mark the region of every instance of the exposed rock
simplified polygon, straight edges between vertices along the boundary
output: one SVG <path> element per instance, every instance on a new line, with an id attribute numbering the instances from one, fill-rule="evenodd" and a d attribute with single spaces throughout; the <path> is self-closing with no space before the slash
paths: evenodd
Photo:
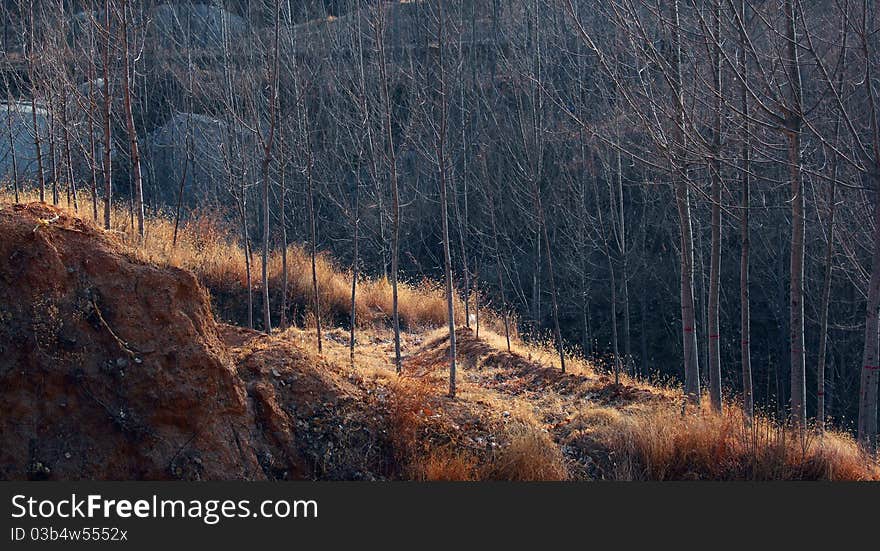
<path id="1" fill-rule="evenodd" d="M 161 268 L 134 260 L 103 233 L 44 204 L 4 207 L 0 212 L 0 400 L 0 479 L 158 479 L 181 478 L 210 479 L 264 478 L 255 450 L 266 448 L 264 436 L 256 426 L 247 391 L 221 341 L 205 293 L 192 274 L 175 268 Z M 296 459 L 286 456 L 283 460 L 289 465 Z"/>

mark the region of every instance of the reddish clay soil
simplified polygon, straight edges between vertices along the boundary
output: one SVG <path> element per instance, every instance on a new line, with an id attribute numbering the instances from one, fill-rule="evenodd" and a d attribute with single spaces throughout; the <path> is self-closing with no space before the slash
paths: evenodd
<path id="1" fill-rule="evenodd" d="M 207 295 L 192 274 L 178 269 L 157 267 L 134 260 L 111 235 L 46 205 L 37 203 L 3 207 L 0 211 L 0 479 L 235 479 L 298 478 L 309 470 L 297 447 L 288 420 L 276 400 L 271 375 L 253 372 L 243 380 L 217 330 Z"/>

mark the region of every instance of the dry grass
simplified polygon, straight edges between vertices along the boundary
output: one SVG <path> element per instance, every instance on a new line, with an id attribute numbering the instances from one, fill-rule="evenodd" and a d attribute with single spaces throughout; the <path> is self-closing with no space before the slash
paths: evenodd
<path id="1" fill-rule="evenodd" d="M 544 342 L 536 345 L 517 341 L 508 355 L 504 339 L 487 331 L 478 339 L 463 329 L 459 334 L 459 360 L 464 369 L 461 397 L 489 405 L 493 409 L 510 410 L 520 429 L 508 429 L 510 443 L 480 474 L 481 478 L 513 480 L 565 478 L 564 463 L 571 467 L 567 476 L 574 478 L 604 478 L 629 480 L 880 480 L 880 465 L 862 453 L 850 435 L 838 431 L 800 433 L 760 415 L 749 424 L 739 404 L 729 401 L 722 415 L 709 411 L 707 396 L 700 411 L 682 412 L 683 394 L 680 387 L 635 379 L 622 374 L 617 386 L 608 374 L 580 358 L 567 359 L 568 374 L 559 373 L 558 360 Z M 438 331 L 412 363 L 422 372 L 443 368 L 447 344 Z M 574 459 L 563 463 L 560 448 L 567 445 Z"/>
<path id="2" fill-rule="evenodd" d="M 193 212 L 180 226 L 175 246 L 173 218 L 161 214 L 147 218 L 144 240 L 138 237 L 125 207 L 115 206 L 112 218 L 112 230 L 119 240 L 130 248 L 133 255 L 145 262 L 191 270 L 211 293 L 217 315 L 222 319 L 241 324 L 247 321 L 247 264 L 241 238 L 218 213 L 207 211 Z M 446 297 L 441 286 L 428 280 L 416 282 L 400 281 L 398 285 L 398 309 L 402 327 L 410 332 L 445 325 L 447 318 Z M 351 271 L 338 266 L 326 253 L 320 252 L 315 260 L 322 320 L 328 326 L 348 325 L 351 303 Z M 303 325 L 314 325 L 311 259 L 309 251 L 300 244 L 291 244 L 287 250 L 288 274 L 288 320 Z M 392 290 L 390 282 L 384 278 L 362 277 L 358 282 L 356 309 L 358 324 L 363 327 L 388 324 L 392 316 Z M 282 251 L 276 250 L 269 255 L 268 268 L 273 320 L 277 326 L 280 317 L 282 278 Z M 251 277 L 255 304 L 254 315 L 259 318 L 261 258 L 257 251 L 252 250 Z M 489 310 L 481 313 L 481 323 L 489 327 L 501 327 L 501 321 Z M 91 205 L 82 195 L 78 215 L 91 222 Z M 464 324 L 464 305 L 460 298 L 455 297 L 457 324 Z M 31 189 L 22 194 L 22 202 L 38 201 L 37 193 Z M 0 192 L 0 203 L 11 203 L 14 199 L 10 192 Z M 72 211 L 63 199 L 60 208 Z"/>
<path id="3" fill-rule="evenodd" d="M 880 480 L 880 470 L 874 462 L 861 453 L 851 436 L 837 432 L 827 432 L 821 435 L 808 431 L 805 435 L 760 416 L 749 426 L 740 407 L 731 404 L 723 415 L 705 411 L 683 415 L 671 407 L 651 407 L 622 414 L 600 410 L 592 412 L 592 437 L 614 453 L 613 478 L 634 480 L 673 480 L 694 479 L 717 480 Z"/>
<path id="4" fill-rule="evenodd" d="M 400 477 L 424 480 L 559 480 L 569 478 L 607 478 L 629 480 L 880 480 L 880 465 L 860 452 L 851 435 L 833 431 L 802 435 L 761 415 L 749 424 L 738 404 L 730 402 L 722 415 L 704 409 L 682 413 L 683 395 L 680 388 L 623 376 L 616 386 L 604 368 L 573 354 L 566 354 L 567 374 L 559 373 L 557 353 L 551 342 L 525 343 L 514 334 L 509 354 L 498 318 L 484 311 L 480 340 L 464 329 L 459 337 L 459 392 L 455 401 L 445 397 L 446 340 L 444 326 L 447 305 L 441 288 L 430 282 L 400 284 L 400 315 L 409 332 L 402 336 L 408 369 L 402 378 L 394 373 L 392 333 L 387 329 L 391 308 L 391 286 L 384 278 L 360 280 L 356 309 L 361 327 L 355 365 L 348 366 L 347 331 L 331 327 L 347 320 L 350 297 L 350 275 L 321 253 L 317 265 L 323 319 L 328 323 L 323 360 L 389 393 L 387 428 Z M 240 322 L 246 284 L 244 254 L 238 237 L 230 234 L 219 217 L 208 212 L 195 215 L 181 227 L 177 246 L 172 246 L 173 222 L 160 216 L 149 219 L 144 241 L 134 237 L 127 211 L 116 210 L 114 231 L 120 241 L 130 246 L 132 255 L 149 262 L 192 270 L 217 300 L 224 300 Z M 290 302 L 306 328 L 292 328 L 273 336 L 307 350 L 313 350 L 310 256 L 295 244 L 288 249 Z M 276 252 L 269 261 L 270 283 L 277 306 L 282 257 Z M 256 254 L 252 272 L 256 281 L 261 268 Z M 11 197 L 0 194 L 0 202 L 10 202 Z M 459 300 L 458 315 L 464 314 Z"/>
<path id="5" fill-rule="evenodd" d="M 472 454 L 449 447 L 445 447 L 429 452 L 426 456 L 413 466 L 413 475 L 416 480 L 433 481 L 473 481 L 479 479 L 477 464 L 477 460 Z"/>
<path id="6" fill-rule="evenodd" d="M 482 478 L 489 480 L 522 481 L 557 481 L 564 480 L 568 477 L 563 456 L 559 448 L 547 432 L 532 425 L 518 424 L 508 429 L 509 442 L 484 469 Z"/>

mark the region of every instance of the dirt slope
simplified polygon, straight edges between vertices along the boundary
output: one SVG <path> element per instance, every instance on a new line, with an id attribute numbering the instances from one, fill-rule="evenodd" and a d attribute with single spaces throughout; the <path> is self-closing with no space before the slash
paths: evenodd
<path id="1" fill-rule="evenodd" d="M 389 329 L 372 324 L 358 329 L 356 361 L 349 358 L 348 331 L 335 327 L 324 331 L 323 354 L 316 353 L 316 331 L 294 327 L 268 335 L 215 321 L 207 294 L 190 271 L 139 261 L 140 248 L 123 245 L 116 235 L 40 202 L 26 205 L 0 205 L 0 479 L 331 479 L 354 480 L 411 479 L 441 480 L 680 479 L 880 479 L 880 466 L 861 455 L 850 436 L 834 432 L 801 441 L 785 428 L 762 416 L 747 424 L 733 402 L 722 415 L 681 409 L 681 389 L 623 376 L 619 383 L 593 363 L 572 357 L 568 374 L 554 367 L 555 352 L 517 341 L 509 352 L 502 338 L 488 330 L 480 339 L 470 329 L 458 329 L 458 395 L 453 399 L 447 395 L 449 341 L 445 329 L 401 334 L 405 365 L 399 375 L 393 367 L 393 338 Z"/>
<path id="2" fill-rule="evenodd" d="M 256 424 L 247 391 L 218 336 L 207 298 L 191 273 L 143 264 L 130 258 L 114 240 L 87 224 L 50 207 L 36 203 L 25 206 L 5 206 L 0 212 L 0 455 L 0 479 L 217 479 L 266 477 L 258 458 L 266 440 Z M 297 458 L 292 454 L 283 459 L 287 471 L 297 472 Z"/>

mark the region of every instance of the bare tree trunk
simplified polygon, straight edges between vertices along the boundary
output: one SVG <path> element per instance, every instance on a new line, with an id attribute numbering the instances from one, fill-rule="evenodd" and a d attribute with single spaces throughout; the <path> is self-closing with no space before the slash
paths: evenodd
<path id="1" fill-rule="evenodd" d="M 606 254 L 609 266 L 610 287 L 611 295 L 611 315 L 612 337 L 612 346 L 614 358 L 613 369 L 615 384 L 619 384 L 619 374 L 621 369 L 621 365 L 619 351 L 619 344 L 617 324 L 617 283 L 612 255 L 608 249 L 606 243 Z"/>
<path id="2" fill-rule="evenodd" d="M 446 295 L 449 337 L 449 396 L 453 399 L 456 395 L 456 345 L 453 276 L 452 271 L 451 249 L 449 239 L 448 209 L 447 196 L 447 162 L 445 149 L 447 128 L 447 101 L 443 51 L 444 51 L 444 5 L 440 2 L 437 6 L 438 26 L 437 31 L 439 75 L 439 102 L 440 114 L 438 142 L 436 149 L 440 194 Z"/>
<path id="3" fill-rule="evenodd" d="M 552 307 L 556 345 L 560 360 L 560 368 L 565 373 L 565 356 L 559 320 L 558 301 L 552 257 L 549 236 L 540 195 L 540 191 L 537 184 L 535 184 L 536 190 L 537 206 L 540 216 L 540 224 L 542 229 L 547 257 L 547 264 L 551 293 Z"/>
<path id="4" fill-rule="evenodd" d="M 360 196 L 362 181 L 363 154 L 368 150 L 371 172 L 371 176 L 375 183 L 379 181 L 369 108 L 367 97 L 367 89 L 363 41 L 364 35 L 362 27 L 363 17 L 358 12 L 357 16 L 357 44 L 359 88 L 359 97 L 362 119 L 362 133 L 361 138 L 366 140 L 366 148 L 363 147 L 363 142 L 359 141 L 359 152 L 352 210 L 353 222 L 353 250 L 350 319 L 350 332 L 349 345 L 351 366 L 355 364 L 356 329 L 357 323 L 357 285 L 360 272 L 359 246 L 360 216 Z M 379 197 L 379 221 L 382 253 L 383 275 L 386 275 L 383 211 L 380 192 Z M 360 13 L 361 0 L 357 0 L 358 11 Z"/>
<path id="5" fill-rule="evenodd" d="M 242 183 L 242 196 L 240 206 L 240 215 L 242 226 L 246 274 L 248 328 L 254 330 L 253 300 L 253 287 L 252 274 L 251 251 L 247 220 L 246 189 Z"/>
<path id="6" fill-rule="evenodd" d="M 721 253 L 721 133 L 723 101 L 721 75 L 721 0 L 715 0 L 713 12 L 712 70 L 714 110 L 712 153 L 710 162 L 711 184 L 711 241 L 710 274 L 708 305 L 708 320 L 709 392 L 712 409 L 717 412 L 722 412 L 722 399 L 721 382 L 719 309 L 720 287 Z"/>
<path id="7" fill-rule="evenodd" d="M 49 155 L 51 175 L 52 198 L 53 204 L 57 206 L 59 202 L 58 177 L 58 163 L 55 138 L 56 126 L 56 122 L 55 107 L 53 99 L 54 95 L 51 86 L 48 86 L 46 92 L 48 112 L 48 135 Z"/>
<path id="8" fill-rule="evenodd" d="M 672 168 L 676 201 L 679 219 L 681 258 L 680 283 L 685 381 L 685 391 L 689 401 L 697 406 L 700 402 L 700 384 L 695 312 L 693 277 L 694 263 L 694 252 L 689 193 L 684 155 L 682 151 L 675 160 Z M 681 28 L 679 18 L 679 0 L 673 0 L 672 5 L 673 17 L 674 89 L 677 111 L 676 131 L 680 147 L 684 151 L 685 126 L 681 60 Z"/>
<path id="9" fill-rule="evenodd" d="M 129 134 L 131 167 L 134 186 L 135 206 L 137 221 L 138 234 L 142 239 L 144 235 L 144 212 L 143 187 L 138 140 L 133 113 L 131 87 L 132 80 L 130 62 L 128 31 L 128 0 L 122 0 L 121 5 L 122 12 L 121 17 L 121 29 L 124 71 L 123 86 L 123 102 L 127 129 Z"/>
<path id="10" fill-rule="evenodd" d="M 638 374 L 643 375 L 648 374 L 649 358 L 648 352 L 647 329 L 647 315 L 646 292 L 639 293 L 640 323 L 640 362 Z"/>
<path id="11" fill-rule="evenodd" d="M 359 232 L 360 222 L 359 217 L 360 187 L 361 183 L 360 162 L 357 168 L 357 173 L 353 201 L 353 247 L 352 270 L 351 295 L 350 308 L 350 336 L 349 340 L 350 362 L 353 367 L 355 363 L 355 346 L 356 340 L 355 336 L 356 328 L 356 301 L 357 283 L 359 275 Z"/>
<path id="12" fill-rule="evenodd" d="M 480 335 L 480 319 L 479 288 L 478 284 L 479 278 L 479 263 L 478 260 L 475 264 L 475 270 L 473 282 L 474 307 L 475 321 L 475 326 L 476 338 L 479 339 Z"/>
<path id="13" fill-rule="evenodd" d="M 828 380 L 826 385 L 825 404 L 825 415 L 827 420 L 834 419 L 834 410 L 835 386 L 837 374 L 837 366 L 833 351 L 831 351 L 831 356 L 828 371 Z"/>
<path id="14" fill-rule="evenodd" d="M 535 264 L 533 273 L 532 298 L 532 310 L 533 326 L 532 330 L 537 333 L 541 325 L 541 275 L 542 239 L 540 226 L 535 228 Z"/>
<path id="15" fill-rule="evenodd" d="M 282 240 L 282 262 L 280 320 L 279 327 L 283 330 L 288 327 L 288 319 L 287 315 L 288 305 L 288 284 L 289 280 L 288 257 L 288 244 L 286 210 L 286 192 L 284 151 L 283 128 L 279 135 L 279 159 L 281 160 L 279 164 L 280 196 L 280 221 Z"/>
<path id="16" fill-rule="evenodd" d="M 796 18 L 794 10 L 793 0 L 785 0 L 784 7 L 786 26 L 786 37 L 788 42 L 786 66 L 791 93 L 787 107 L 785 130 L 788 141 L 788 149 L 791 191 L 791 217 L 792 223 L 790 261 L 790 342 L 791 368 L 791 418 L 796 427 L 804 428 L 806 420 L 805 402 L 806 398 L 804 343 L 804 309 L 803 305 L 804 279 L 804 236 L 805 228 L 803 182 L 801 173 L 802 157 L 801 150 L 802 94 L 796 26 Z"/>
<path id="17" fill-rule="evenodd" d="M 589 217 L 587 206 L 587 178 L 583 174 L 580 179 L 580 207 L 583 223 L 579 224 L 579 239 L 581 248 L 579 252 L 581 264 L 580 272 L 581 278 L 582 339 L 582 352 L 585 358 L 591 357 L 593 352 L 592 347 L 592 338 L 589 320 L 589 308 L 590 292 L 588 282 L 589 252 L 586 222 Z M 581 153 L 584 164 L 594 170 L 592 159 L 587 153 L 586 140 L 583 136 L 581 142 Z M 583 81 L 583 71 L 579 78 Z"/>
<path id="18" fill-rule="evenodd" d="M 745 38 L 743 34 L 739 46 L 738 59 L 742 79 L 740 93 L 743 126 L 742 149 L 742 182 L 740 223 L 741 245 L 740 274 L 740 301 L 741 305 L 740 350 L 743 393 L 743 408 L 747 421 L 751 423 L 754 413 L 754 403 L 750 348 L 750 297 L 749 274 L 750 246 L 750 198 L 751 176 L 751 135 L 747 86 L 748 70 Z M 746 0 L 741 0 L 741 16 L 745 21 L 746 11 Z"/>
<path id="19" fill-rule="evenodd" d="M 627 241 L 626 224 L 623 191 L 623 170 L 622 157 L 619 141 L 616 153 L 616 185 L 611 194 L 612 226 L 616 228 L 615 236 L 620 257 L 621 271 L 622 304 L 624 327 L 623 335 L 624 339 L 624 353 L 620 362 L 618 352 L 618 340 L 615 336 L 615 350 L 616 382 L 619 378 L 617 372 L 622 368 L 632 376 L 632 362 L 628 282 Z M 613 262 L 612 256 L 609 249 L 609 263 Z M 613 329 L 616 335 L 617 327 L 616 322 Z M 612 270 L 612 285 L 616 285 L 613 281 L 614 274 Z M 616 295 L 617 290 L 615 286 L 612 294 Z M 616 299 L 614 308 L 616 311 Z"/>
<path id="20" fill-rule="evenodd" d="M 172 242 L 172 247 L 176 247 L 178 236 L 179 226 L 181 215 L 183 196 L 190 163 L 190 153 L 192 144 L 191 137 L 191 119 L 192 113 L 190 109 L 188 113 L 185 134 L 186 149 L 182 173 L 179 182 L 174 221 L 173 237 Z"/>
<path id="21" fill-rule="evenodd" d="M 696 325 L 694 301 L 693 278 L 693 242 L 691 229 L 689 196 L 687 184 L 679 173 L 676 177 L 675 187 L 676 199 L 679 214 L 681 249 L 681 265 L 680 282 L 685 380 L 685 391 L 689 400 L 693 404 L 700 404 L 700 389 L 699 366 L 697 351 Z"/>
<path id="22" fill-rule="evenodd" d="M 880 328 L 880 281 L 880 177 L 875 176 L 874 221 L 874 245 L 871 274 L 868 289 L 863 357 L 860 381 L 859 402 L 858 440 L 863 449 L 873 454 L 877 446 L 878 412 L 877 408 L 878 388 L 878 378 L 880 378 Z"/>
<path id="23" fill-rule="evenodd" d="M 626 370 L 631 376 L 635 375 L 635 368 L 631 346 L 631 323 L 629 297 L 628 280 L 629 276 L 628 271 L 628 264 L 625 256 L 621 264 L 622 272 L 621 276 L 622 298 L 624 341 L 624 350 L 623 359 Z"/>
<path id="24" fill-rule="evenodd" d="M 592 338 L 589 321 L 589 302 L 590 298 L 589 289 L 587 283 L 587 262 L 585 257 L 582 261 L 581 294 L 582 324 L 582 352 L 586 358 L 592 356 Z"/>
<path id="25" fill-rule="evenodd" d="M 749 178 L 746 171 L 743 179 L 742 202 L 743 207 L 740 221 L 741 237 L 740 288 L 741 314 L 741 339 L 740 348 L 743 394 L 743 408 L 748 420 L 754 416 L 754 406 L 750 351 L 750 309 L 749 276 L 749 248 L 750 244 L 749 231 Z M 748 161 L 744 159 L 744 166 L 748 166 Z"/>
<path id="26" fill-rule="evenodd" d="M 834 153 L 831 162 L 831 180 L 828 191 L 828 210 L 825 235 L 826 241 L 822 294 L 820 309 L 819 348 L 817 362 L 817 415 L 816 420 L 819 431 L 824 433 L 826 426 L 826 372 L 829 312 L 833 274 L 833 266 L 836 213 L 837 209 L 837 200 L 836 191 L 839 174 L 839 156 Z M 847 65 L 848 13 L 847 9 L 841 23 L 841 66 Z M 833 146 L 836 150 L 839 146 L 842 117 L 843 113 L 837 110 L 834 127 Z M 843 86 L 843 73 L 840 74 L 837 84 L 837 90 L 841 90 Z M 830 398 L 828 402 L 830 408 Z"/>
<path id="27" fill-rule="evenodd" d="M 307 120 L 308 114 L 304 112 L 303 116 L 306 117 L 306 136 L 308 156 L 307 172 L 308 190 L 308 205 L 310 226 L 312 286 L 313 288 L 313 298 L 317 337 L 317 344 L 318 352 L 322 353 L 322 335 L 320 301 L 316 262 L 317 248 L 316 213 L 315 214 L 314 195 L 313 168 L 314 163 L 309 124 Z"/>
<path id="28" fill-rule="evenodd" d="M 34 135 L 34 139 L 38 169 L 39 198 L 41 202 L 45 202 L 45 180 L 41 146 L 40 129 L 37 118 L 36 91 L 35 86 L 32 93 L 31 102 Z"/>
<path id="29" fill-rule="evenodd" d="M 817 428 L 824 432 L 826 419 L 825 404 L 826 387 L 825 382 L 825 372 L 827 352 L 829 311 L 833 273 L 834 238 L 836 210 L 836 186 L 838 175 L 838 157 L 835 155 L 832 161 L 831 178 L 828 191 L 828 217 L 826 223 L 826 240 L 823 281 L 820 309 L 819 347 L 817 362 Z M 838 143 L 840 124 L 839 115 L 835 124 L 835 148 Z"/>
<path id="30" fill-rule="evenodd" d="M 791 166 L 792 224 L 790 271 L 790 343 L 791 365 L 791 410 L 792 422 L 799 427 L 804 427 L 806 419 L 805 402 L 806 397 L 804 343 L 803 282 L 804 266 L 804 234 L 805 230 L 803 184 L 800 169 L 801 144 L 799 131 L 789 134 L 789 158 Z"/>
<path id="31" fill-rule="evenodd" d="M 61 107 L 62 119 L 62 131 L 66 170 L 67 174 L 67 201 L 69 207 L 72 199 L 74 212 L 78 212 L 78 206 L 76 184 L 74 176 L 70 143 L 70 136 L 67 113 L 67 102 L 64 94 L 62 94 L 62 103 Z"/>
<path id="32" fill-rule="evenodd" d="M 104 47 L 102 53 L 103 89 L 102 108 L 104 145 L 103 146 L 104 207 L 104 226 L 108 231 L 111 227 L 112 205 L 112 146 L 111 113 L 112 99 L 110 93 L 110 69 L 111 21 L 111 0 L 105 0 L 104 11 Z"/>
<path id="33" fill-rule="evenodd" d="M 89 82 L 89 152 L 90 186 L 92 209 L 93 221 L 97 224 L 98 216 L 97 172 L 97 151 L 96 147 L 94 119 L 95 113 L 95 105 L 93 93 L 94 85 L 94 71 Z"/>
<path id="34" fill-rule="evenodd" d="M 172 247 L 176 246 L 182 206 L 183 194 L 189 167 L 192 163 L 193 155 L 192 117 L 194 109 L 192 97 L 194 93 L 194 70 L 192 56 L 193 45 L 191 20 L 192 18 L 192 10 L 187 10 L 186 22 L 187 28 L 187 80 L 188 84 L 187 97 L 187 113 L 185 135 L 185 155 L 182 173 L 180 180 L 179 185 L 176 209 L 174 221 L 174 230 L 172 243 Z"/>
<path id="35" fill-rule="evenodd" d="M 94 29 L 95 25 L 95 5 L 94 0 L 90 0 L 88 6 L 91 15 L 88 21 L 88 38 L 89 48 L 87 76 L 88 80 L 88 116 L 89 150 L 90 185 L 93 220 L 97 225 L 98 217 L 97 176 L 97 154 L 95 134 L 95 113 L 97 105 L 95 97 L 96 61 L 95 63 L 96 45 Z"/>
<path id="36" fill-rule="evenodd" d="M 541 35 L 540 16 L 541 12 L 538 0 L 536 0 L 532 10 L 534 17 L 533 25 L 535 36 L 534 74 L 535 78 L 532 103 L 533 140 L 535 145 L 536 167 L 531 177 L 538 224 L 538 245 L 539 249 L 542 235 L 546 251 L 547 265 L 551 295 L 551 303 L 556 345 L 560 360 L 561 371 L 565 373 L 565 355 L 559 320 L 558 295 L 556 287 L 552 250 L 542 199 L 541 186 L 543 175 L 544 136 L 542 127 L 544 112 L 542 75 L 543 69 L 543 59 L 540 45 Z M 536 261 L 540 266 L 540 253 L 536 256 Z"/>
<path id="37" fill-rule="evenodd" d="M 858 442 L 863 449 L 872 454 L 876 453 L 878 426 L 878 381 L 880 381 L 880 350 L 878 350 L 880 335 L 880 260 L 880 117 L 874 85 L 874 75 L 872 61 L 872 51 L 869 45 L 867 23 L 868 1 L 863 2 L 863 17 L 860 33 L 866 68 L 865 80 L 870 114 L 870 127 L 872 136 L 873 162 L 874 173 L 872 177 L 874 196 L 874 247 L 871 272 L 868 289 L 863 357 L 860 381 L 859 399 Z"/>
<path id="38" fill-rule="evenodd" d="M 390 174 L 392 197 L 392 214 L 393 220 L 391 262 L 392 314 L 395 354 L 395 365 L 398 375 L 402 370 L 400 339 L 400 325 L 398 305 L 398 276 L 399 256 L 400 208 L 396 156 L 394 144 L 392 122 L 392 110 L 387 69 L 387 64 L 385 46 L 385 9 L 384 2 L 377 1 L 377 13 L 376 40 L 378 51 L 378 56 L 380 88 L 384 110 L 384 126 Z"/>
<path id="39" fill-rule="evenodd" d="M 468 181 L 469 145 L 468 147 L 465 99 L 464 70 L 464 46 L 463 33 L 459 31 L 457 43 L 458 64 L 457 62 L 460 105 L 460 130 L 461 134 L 462 174 L 464 210 L 464 216 L 458 200 L 458 195 L 453 181 L 453 201 L 458 229 L 459 241 L 461 253 L 464 304 L 465 310 L 465 326 L 470 329 L 471 323 L 470 301 L 471 295 L 471 286 L 467 247 L 468 239 Z M 460 29 L 464 24 L 464 2 L 459 2 L 459 19 Z"/>
<path id="40" fill-rule="evenodd" d="M 269 282 L 268 271 L 270 227 L 269 188 L 270 187 L 269 166 L 271 161 L 277 122 L 276 112 L 278 103 L 279 61 L 280 8 L 279 1 L 275 0 L 273 8 L 274 12 L 274 27 L 269 104 L 269 124 L 268 135 L 263 141 L 263 158 L 261 168 L 262 190 L 262 277 L 262 287 L 261 291 L 263 305 L 262 309 L 264 330 L 267 334 L 271 334 L 271 319 L 269 295 Z"/>
<path id="41" fill-rule="evenodd" d="M 7 110 L 6 114 L 7 120 L 7 126 L 10 148 L 11 161 L 13 174 L 14 196 L 15 203 L 19 203 L 20 199 L 19 188 L 19 179 L 15 147 L 15 141 L 12 126 L 12 121 L 13 117 L 12 110 L 13 103 L 11 96 L 7 102 Z M 17 112 L 18 105 L 16 102 L 15 104 Z M 18 123 L 19 117 L 15 117 Z"/>
<path id="42" fill-rule="evenodd" d="M 501 297 L 501 312 L 504 325 L 506 343 L 508 352 L 511 352 L 509 319 L 505 285 L 504 284 L 502 259 L 498 235 L 495 211 L 495 196 L 493 186 L 494 182 L 489 182 L 486 166 L 487 162 L 484 155 L 483 161 L 484 173 L 486 177 L 486 187 L 488 191 L 488 207 L 492 229 L 493 241 L 495 256 L 499 290 Z"/>
<path id="43" fill-rule="evenodd" d="M 40 131 L 37 115 L 37 101 L 38 91 L 36 67 L 37 67 L 36 46 L 36 27 L 34 9 L 34 0 L 29 0 L 29 24 L 30 26 L 28 40 L 28 75 L 30 80 L 32 120 L 37 166 L 37 173 L 39 189 L 39 197 L 41 202 L 45 202 L 45 178 L 42 154 Z"/>

